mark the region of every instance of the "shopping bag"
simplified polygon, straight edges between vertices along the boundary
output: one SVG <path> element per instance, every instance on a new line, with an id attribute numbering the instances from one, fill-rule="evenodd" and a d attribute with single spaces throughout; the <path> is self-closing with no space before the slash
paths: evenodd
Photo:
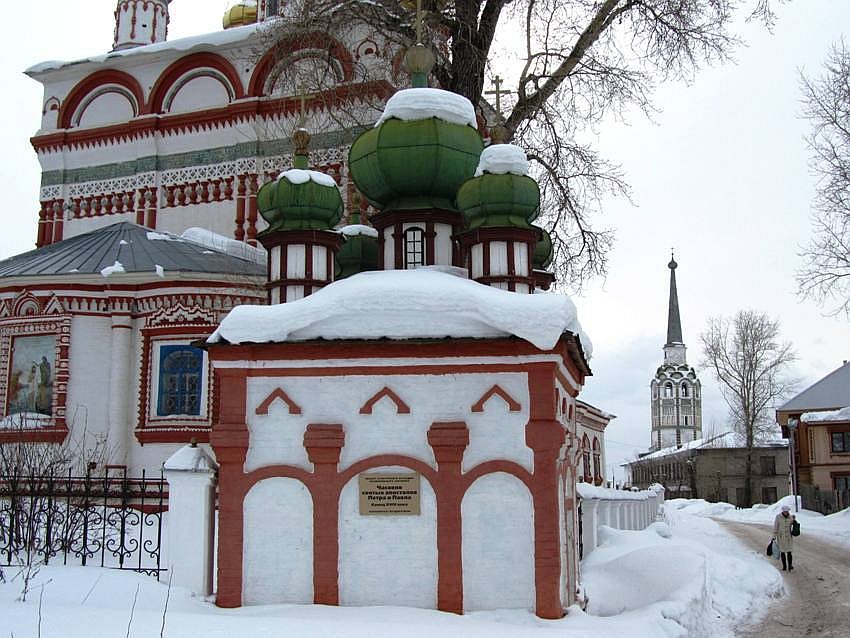
<path id="1" fill-rule="evenodd" d="M 769 557 L 773 555 L 773 545 L 774 541 L 772 539 L 768 544 L 767 548 L 766 549 L 766 555 Z"/>

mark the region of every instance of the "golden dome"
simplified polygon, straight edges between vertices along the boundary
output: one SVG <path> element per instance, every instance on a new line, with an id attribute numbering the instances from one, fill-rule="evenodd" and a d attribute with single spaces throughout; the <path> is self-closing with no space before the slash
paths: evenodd
<path id="1" fill-rule="evenodd" d="M 255 1 L 247 0 L 243 0 L 228 9 L 225 13 L 222 20 L 224 29 L 241 26 L 257 22 L 257 6 Z"/>

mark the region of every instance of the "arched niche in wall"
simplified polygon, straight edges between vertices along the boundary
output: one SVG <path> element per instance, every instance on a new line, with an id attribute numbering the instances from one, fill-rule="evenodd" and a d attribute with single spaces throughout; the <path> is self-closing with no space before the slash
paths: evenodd
<path id="1" fill-rule="evenodd" d="M 255 97 L 296 95 L 300 86 L 309 91 L 330 89 L 337 84 L 353 81 L 355 64 L 351 52 L 339 41 L 327 34 L 316 32 L 282 40 L 265 54 L 257 65 L 249 85 L 248 94 Z"/>
<path id="2" fill-rule="evenodd" d="M 151 93 L 149 109 L 153 113 L 174 113 L 222 107 L 234 100 L 244 97 L 244 90 L 237 72 L 230 62 L 217 54 L 203 52 L 186 56 L 175 62 L 165 69 L 156 82 Z"/>
<path id="3" fill-rule="evenodd" d="M 144 94 L 138 81 L 128 73 L 112 69 L 94 72 L 82 80 L 71 90 L 63 102 L 59 114 L 59 127 L 65 129 L 80 126 L 95 126 L 129 120 L 133 117 L 144 114 Z"/>

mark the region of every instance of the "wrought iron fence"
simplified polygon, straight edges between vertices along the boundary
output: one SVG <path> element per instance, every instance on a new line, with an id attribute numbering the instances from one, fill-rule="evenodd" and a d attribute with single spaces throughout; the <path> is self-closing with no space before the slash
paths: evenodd
<path id="1" fill-rule="evenodd" d="M 821 490 L 817 486 L 806 484 L 799 484 L 799 490 L 803 509 L 817 511 L 825 515 L 831 514 L 846 508 L 850 507 L 850 490 Z"/>
<path id="2" fill-rule="evenodd" d="M 11 475 L 0 478 L 0 566 L 19 566 L 55 563 L 98 566 L 140 572 L 158 577 L 166 570 L 160 566 L 163 535 L 163 512 L 167 507 L 167 484 L 163 475 L 148 477 L 143 470 L 141 478 L 130 478 L 123 469 L 120 473 L 108 472 L 103 476 L 61 476 Z"/>

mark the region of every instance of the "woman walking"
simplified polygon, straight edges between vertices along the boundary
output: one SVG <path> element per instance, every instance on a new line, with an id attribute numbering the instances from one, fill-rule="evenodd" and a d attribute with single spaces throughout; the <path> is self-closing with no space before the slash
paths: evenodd
<path id="1" fill-rule="evenodd" d="M 795 520 L 794 516 L 790 514 L 790 507 L 784 504 L 781 509 L 781 513 L 775 517 L 773 530 L 775 539 L 780 553 L 783 571 L 788 571 L 793 570 L 793 564 L 792 551 L 793 547 L 792 524 Z"/>

